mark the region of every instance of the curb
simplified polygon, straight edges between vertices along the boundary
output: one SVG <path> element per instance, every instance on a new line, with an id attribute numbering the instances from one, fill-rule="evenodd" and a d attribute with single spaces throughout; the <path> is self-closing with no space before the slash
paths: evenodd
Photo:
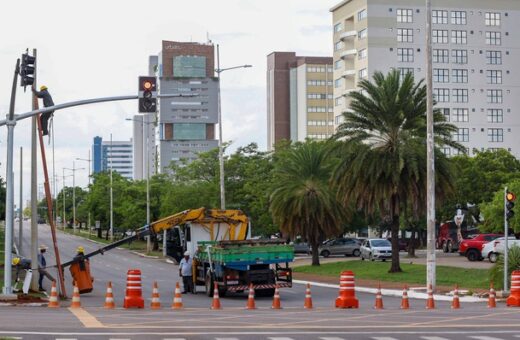
<path id="1" fill-rule="evenodd" d="M 159 259 L 159 256 L 149 255 L 144 254 L 136 251 L 129 251 L 132 253 L 139 256 L 144 258 L 155 259 Z"/>
<path id="2" fill-rule="evenodd" d="M 305 284 L 309 283 L 313 286 L 329 288 L 339 289 L 339 285 L 335 284 L 330 284 L 318 282 L 305 281 L 301 280 L 294 280 L 291 282 L 298 284 Z M 402 297 L 402 290 L 388 289 L 381 289 L 381 293 L 383 296 L 398 297 Z M 411 298 L 426 300 L 428 298 L 428 294 L 414 291 L 411 288 L 408 292 L 408 297 Z M 485 302 L 488 300 L 480 298 L 469 296 L 460 297 L 460 302 L 468 302 L 472 303 L 479 302 Z M 355 287 L 355 291 L 362 293 L 376 294 L 378 290 L 377 288 L 359 287 Z M 438 301 L 452 301 L 453 298 L 449 296 L 443 295 L 434 294 L 434 299 Z"/>

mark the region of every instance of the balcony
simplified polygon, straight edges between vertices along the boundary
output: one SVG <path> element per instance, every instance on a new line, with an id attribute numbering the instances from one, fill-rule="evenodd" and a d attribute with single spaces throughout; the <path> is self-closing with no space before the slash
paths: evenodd
<path id="1" fill-rule="evenodd" d="M 349 38 L 355 38 L 357 36 L 357 32 L 356 30 L 352 30 L 350 31 L 346 31 L 340 34 L 340 40 L 344 41 L 345 40 Z"/>
<path id="2" fill-rule="evenodd" d="M 352 69 L 348 69 L 343 72 L 342 77 L 351 77 L 356 75 L 356 70 Z"/>
<path id="3" fill-rule="evenodd" d="M 345 58 L 357 55 L 357 49 L 351 49 L 341 52 L 340 58 L 341 57 L 342 59 L 346 59 Z"/>

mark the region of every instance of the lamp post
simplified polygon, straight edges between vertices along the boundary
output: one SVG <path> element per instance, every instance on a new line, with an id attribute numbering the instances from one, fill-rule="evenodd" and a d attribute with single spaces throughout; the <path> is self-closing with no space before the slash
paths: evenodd
<path id="1" fill-rule="evenodd" d="M 222 121 L 221 106 L 221 89 L 220 74 L 225 71 L 241 68 L 249 68 L 253 65 L 243 65 L 226 68 L 220 68 L 219 46 L 217 43 L 217 67 L 215 71 L 217 74 L 219 80 L 218 89 L 218 113 L 219 135 L 219 151 L 220 185 L 220 206 L 221 210 L 225 210 L 225 187 L 224 178 L 225 180 L 224 171 L 223 145 Z"/>
<path id="2" fill-rule="evenodd" d="M 75 172 L 78 170 L 83 170 L 86 168 L 76 168 L 75 165 L 75 161 L 73 161 L 73 168 L 65 168 L 63 169 L 72 171 L 73 183 L 73 232 L 76 233 L 76 206 L 75 187 Z"/>
<path id="3" fill-rule="evenodd" d="M 90 191 L 91 179 L 91 164 L 92 160 L 91 159 L 91 154 L 89 149 L 88 158 L 89 159 L 80 158 L 76 158 L 76 160 L 89 162 L 88 163 L 88 187 Z M 91 223 L 90 216 L 91 218 L 90 209 L 88 213 L 87 227 L 89 231 L 89 237 L 90 235 L 90 231 Z"/>

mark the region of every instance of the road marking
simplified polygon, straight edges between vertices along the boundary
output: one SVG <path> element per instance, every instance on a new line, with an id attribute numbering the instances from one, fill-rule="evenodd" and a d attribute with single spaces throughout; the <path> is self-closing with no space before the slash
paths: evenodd
<path id="1" fill-rule="evenodd" d="M 54 340 L 78 340 L 75 338 L 57 338 Z"/>
<path id="2" fill-rule="evenodd" d="M 237 338 L 215 338 L 215 340 L 240 340 Z"/>
<path id="3" fill-rule="evenodd" d="M 377 340 L 397 340 L 396 338 L 390 337 L 372 337 L 372 339 Z"/>
<path id="4" fill-rule="evenodd" d="M 184 338 L 164 338 L 161 340 L 187 340 Z"/>
<path id="5" fill-rule="evenodd" d="M 450 340 L 448 339 L 443 337 L 431 336 L 423 336 L 420 338 L 427 340 Z"/>
<path id="6" fill-rule="evenodd" d="M 345 340 L 344 338 L 334 337 L 320 337 L 321 340 Z"/>
<path id="7" fill-rule="evenodd" d="M 287 337 L 270 337 L 267 339 L 274 340 L 294 340 L 293 338 Z"/>
<path id="8" fill-rule="evenodd" d="M 69 308 L 69 311 L 77 317 L 80 322 L 82 322 L 85 328 L 105 328 L 105 326 L 100 322 L 92 315 L 88 312 L 82 308 Z"/>
<path id="9" fill-rule="evenodd" d="M 479 340 L 502 340 L 504 339 L 494 337 L 486 336 L 469 336 L 469 338 L 471 338 Z"/>

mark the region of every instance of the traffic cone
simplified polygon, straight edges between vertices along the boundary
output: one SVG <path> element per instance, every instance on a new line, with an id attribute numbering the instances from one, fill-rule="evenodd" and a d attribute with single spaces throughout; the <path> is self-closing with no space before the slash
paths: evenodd
<path id="1" fill-rule="evenodd" d="M 280 300 L 279 289 L 278 284 L 276 284 L 275 289 L 272 306 L 271 308 L 274 309 L 281 309 L 281 304 Z"/>
<path id="2" fill-rule="evenodd" d="M 432 285 L 430 283 L 427 290 L 428 296 L 426 305 L 426 309 L 435 309 L 435 304 L 434 300 L 433 293 Z"/>
<path id="3" fill-rule="evenodd" d="M 307 309 L 312 309 L 313 307 L 311 292 L 310 285 L 308 282 L 306 288 L 305 297 L 304 308 Z"/>
<path id="4" fill-rule="evenodd" d="M 222 309 L 221 306 L 219 297 L 218 286 L 217 281 L 216 283 L 215 281 L 214 286 L 213 300 L 211 308 L 213 310 L 218 310 Z"/>
<path id="5" fill-rule="evenodd" d="M 400 308 L 403 309 L 409 309 L 410 305 L 409 307 L 408 290 L 408 286 L 407 288 L 406 284 L 403 290 L 402 299 Z"/>
<path id="6" fill-rule="evenodd" d="M 491 283 L 489 293 L 488 304 L 488 308 L 496 308 L 496 296 L 493 283 Z"/>
<path id="7" fill-rule="evenodd" d="M 376 295 L 375 306 L 374 304 L 374 309 L 383 309 L 383 301 L 381 291 L 381 286 L 379 282 L 378 289 Z"/>
<path id="8" fill-rule="evenodd" d="M 81 304 L 80 299 L 79 290 L 76 284 L 76 282 L 74 282 L 74 287 L 72 301 L 70 308 L 81 308 Z"/>
<path id="9" fill-rule="evenodd" d="M 250 284 L 249 289 L 248 301 L 247 302 L 246 309 L 256 309 L 254 297 L 254 289 L 253 284 Z"/>
<path id="10" fill-rule="evenodd" d="M 460 307 L 460 302 L 459 298 L 458 285 L 456 285 L 454 292 L 453 298 L 451 306 L 452 309 L 459 309 Z"/>
<path id="11" fill-rule="evenodd" d="M 172 307 L 172 309 L 182 309 L 183 307 L 183 305 L 181 293 L 179 282 L 177 282 L 176 285 Z"/>
<path id="12" fill-rule="evenodd" d="M 109 281 L 107 284 L 106 296 L 105 299 L 104 308 L 108 309 L 112 309 L 115 308 L 112 286 L 111 282 Z"/>
<path id="13" fill-rule="evenodd" d="M 154 281 L 154 283 L 152 293 L 151 309 L 160 309 L 161 307 L 160 298 L 158 290 L 158 285 L 156 281 Z"/>
<path id="14" fill-rule="evenodd" d="M 52 283 L 51 292 L 48 304 L 49 309 L 50 308 L 56 308 L 60 307 L 58 299 L 57 291 L 56 287 L 56 283 L 54 280 Z"/>

